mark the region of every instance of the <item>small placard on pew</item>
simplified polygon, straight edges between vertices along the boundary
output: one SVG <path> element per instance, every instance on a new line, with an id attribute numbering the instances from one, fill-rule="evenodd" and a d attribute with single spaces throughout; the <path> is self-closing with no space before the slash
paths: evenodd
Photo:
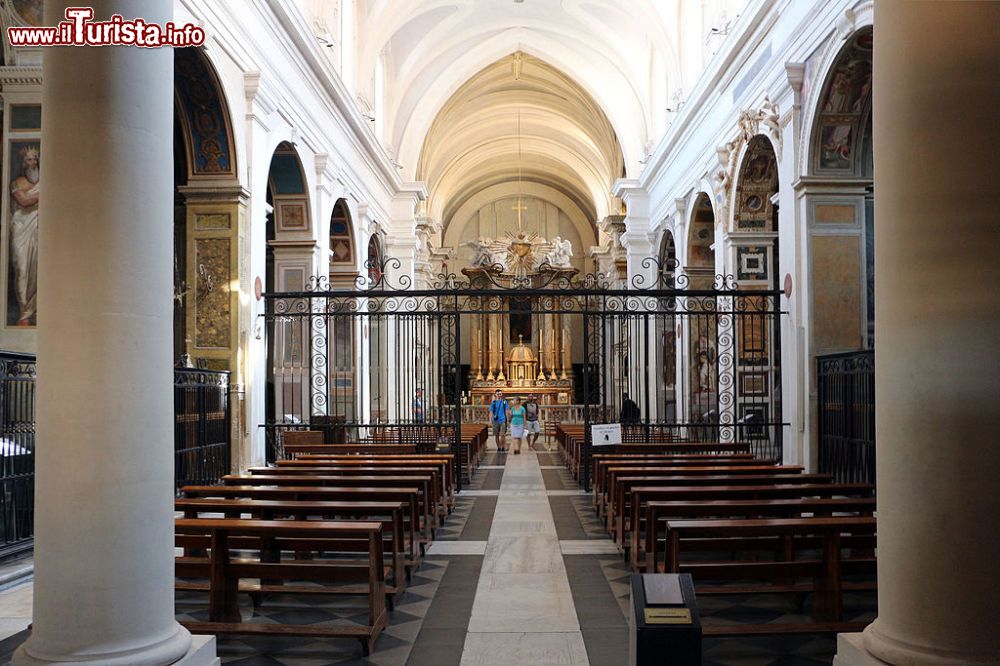
<path id="1" fill-rule="evenodd" d="M 602 424 L 591 426 L 591 440 L 592 446 L 608 446 L 621 444 L 622 439 L 621 428 L 621 424 Z"/>

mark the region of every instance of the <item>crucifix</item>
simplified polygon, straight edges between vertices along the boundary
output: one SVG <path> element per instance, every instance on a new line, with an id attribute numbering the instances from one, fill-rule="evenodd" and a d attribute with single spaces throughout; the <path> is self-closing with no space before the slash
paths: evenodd
<path id="1" fill-rule="evenodd" d="M 517 216 L 518 232 L 523 231 L 522 212 L 527 210 L 527 206 L 522 203 L 520 196 L 519 195 L 518 200 L 516 205 L 512 207 L 512 210 L 517 212 Z"/>

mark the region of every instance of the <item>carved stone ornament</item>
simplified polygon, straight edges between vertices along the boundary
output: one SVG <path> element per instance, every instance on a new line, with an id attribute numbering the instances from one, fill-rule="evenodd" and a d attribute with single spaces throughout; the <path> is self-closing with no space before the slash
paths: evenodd
<path id="1" fill-rule="evenodd" d="M 782 137 L 780 127 L 780 110 L 766 95 L 758 110 L 747 109 L 741 112 L 737 120 L 738 134 L 734 139 L 715 149 L 719 166 L 713 177 L 718 191 L 723 195 L 723 201 L 729 201 L 732 186 L 736 178 L 737 160 L 742 146 L 746 144 L 757 134 L 766 134 L 772 142 L 778 155 L 782 150 Z"/>

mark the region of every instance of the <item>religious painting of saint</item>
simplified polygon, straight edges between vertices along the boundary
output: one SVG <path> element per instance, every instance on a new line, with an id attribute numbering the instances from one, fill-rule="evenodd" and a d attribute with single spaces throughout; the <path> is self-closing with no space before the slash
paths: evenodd
<path id="1" fill-rule="evenodd" d="M 43 16 L 43 0 L 12 0 L 12 5 L 15 11 L 22 20 L 29 25 L 38 27 L 42 24 Z"/>
<path id="2" fill-rule="evenodd" d="M 852 125 L 829 125 L 822 128 L 820 164 L 821 168 L 838 169 L 850 169 L 852 165 L 852 149 L 851 145 L 853 129 Z"/>
<path id="3" fill-rule="evenodd" d="M 38 209 L 40 193 L 40 163 L 39 142 L 35 140 L 18 140 L 10 142 L 10 162 L 8 166 L 10 201 L 9 208 L 8 267 L 7 324 L 11 326 L 35 326 L 37 310 Z"/>
<path id="4" fill-rule="evenodd" d="M 692 349 L 692 386 L 695 393 L 710 393 L 716 390 L 716 367 L 717 353 L 714 339 L 705 334 L 700 334 L 694 341 Z"/>

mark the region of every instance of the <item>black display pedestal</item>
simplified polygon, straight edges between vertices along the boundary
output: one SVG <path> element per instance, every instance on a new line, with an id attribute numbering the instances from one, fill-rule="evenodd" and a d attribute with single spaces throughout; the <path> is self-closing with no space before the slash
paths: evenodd
<path id="1" fill-rule="evenodd" d="M 701 664 L 701 651 L 702 633 L 692 580 L 690 574 L 632 574 L 631 579 L 631 596 L 629 664 L 633 666 L 696 666 Z"/>

